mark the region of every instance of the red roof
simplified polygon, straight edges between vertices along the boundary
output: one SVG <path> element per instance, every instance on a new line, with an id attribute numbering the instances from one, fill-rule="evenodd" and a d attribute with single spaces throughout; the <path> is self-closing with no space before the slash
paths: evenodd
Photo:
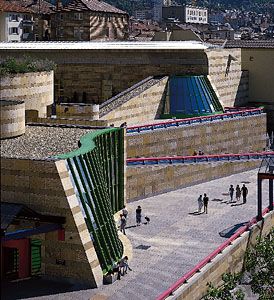
<path id="1" fill-rule="evenodd" d="M 10 1 L 0 0 L 0 11 L 4 12 L 8 12 L 25 13 L 33 13 L 33 11 L 32 10 L 20 5 L 18 5 L 18 3 L 14 1 Z"/>
<path id="2" fill-rule="evenodd" d="M 0 11 L 10 12 L 25 13 L 38 13 L 47 14 L 52 13 L 55 8 L 55 6 L 46 1 L 42 0 L 39 0 L 35 2 L 34 0 L 11 0 L 13 1 L 0 0 Z"/>
<path id="3" fill-rule="evenodd" d="M 90 11 L 103 12 L 110 13 L 127 14 L 126 12 L 119 9 L 111 5 L 100 0 L 72 0 L 72 1 L 62 8 L 61 11 Z"/>

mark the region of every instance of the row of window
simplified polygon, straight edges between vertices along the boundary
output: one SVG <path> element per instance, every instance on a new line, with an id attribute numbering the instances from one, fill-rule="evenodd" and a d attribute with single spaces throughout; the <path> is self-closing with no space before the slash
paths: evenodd
<path id="1" fill-rule="evenodd" d="M 23 20 L 27 20 L 31 21 L 32 19 L 32 15 L 26 14 L 23 15 L 23 17 L 19 14 L 9 14 L 9 21 L 14 22 L 18 22 L 19 20 L 19 18 L 23 18 Z"/>
<path id="2" fill-rule="evenodd" d="M 205 10 L 204 12 L 195 10 L 189 10 L 188 8 L 187 13 L 189 15 L 196 15 L 203 16 L 201 15 L 206 16 L 207 14 L 207 13 Z"/>
<path id="3" fill-rule="evenodd" d="M 9 35 L 18 35 L 19 33 L 19 28 L 17 27 L 10 27 L 9 30 Z M 29 27 L 24 27 L 23 30 L 23 34 L 27 33 L 31 33 L 32 31 L 33 30 Z"/>
<path id="4" fill-rule="evenodd" d="M 206 18 L 201 17 L 200 16 L 198 20 L 198 17 L 194 16 L 196 17 L 187 17 L 187 20 L 192 20 L 197 21 L 197 20 L 205 22 L 207 21 Z"/>

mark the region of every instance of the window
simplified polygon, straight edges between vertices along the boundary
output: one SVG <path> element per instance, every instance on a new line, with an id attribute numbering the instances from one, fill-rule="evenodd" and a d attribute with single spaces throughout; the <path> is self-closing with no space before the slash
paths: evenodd
<path id="1" fill-rule="evenodd" d="M 9 34 L 12 35 L 18 35 L 18 27 L 13 27 L 9 28 Z"/>
<path id="2" fill-rule="evenodd" d="M 84 31 L 83 27 L 74 27 L 74 38 L 77 40 L 82 40 L 82 35 Z"/>
<path id="3" fill-rule="evenodd" d="M 59 18 L 61 20 L 65 19 L 64 18 L 64 14 L 60 13 Z"/>
<path id="4" fill-rule="evenodd" d="M 18 22 L 18 18 L 19 19 L 17 14 L 10 14 L 9 17 L 9 21 L 14 21 Z"/>
<path id="5" fill-rule="evenodd" d="M 23 16 L 23 20 L 26 20 L 31 21 L 32 20 L 32 16 L 28 14 L 26 14 Z"/>
<path id="6" fill-rule="evenodd" d="M 31 33 L 32 32 L 31 27 L 32 26 L 27 26 L 23 28 L 23 31 L 24 35 L 26 33 Z"/>
<path id="7" fill-rule="evenodd" d="M 83 20 L 83 13 L 74 13 L 74 19 L 77 20 Z"/>

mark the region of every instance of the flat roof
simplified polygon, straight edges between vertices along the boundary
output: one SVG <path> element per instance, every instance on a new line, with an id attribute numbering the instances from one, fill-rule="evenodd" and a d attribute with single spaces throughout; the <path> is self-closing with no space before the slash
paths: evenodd
<path id="1" fill-rule="evenodd" d="M 65 42 L 61 41 L 59 42 L 22 42 L 18 43 L 6 42 L 0 42 L 0 50 L 202 50 L 207 49 L 215 46 L 198 41 L 159 41 L 137 42 Z"/>
<path id="2" fill-rule="evenodd" d="M 82 136 L 90 132 L 94 131 L 94 129 L 89 129 L 70 127 L 37 126 L 26 126 L 25 134 L 18 137 L 7 139 L 1 140 L 1 144 L 0 149 L 1 153 L 1 157 L 10 158 L 39 159 L 45 159 L 72 151 L 78 149 L 78 142 Z"/>

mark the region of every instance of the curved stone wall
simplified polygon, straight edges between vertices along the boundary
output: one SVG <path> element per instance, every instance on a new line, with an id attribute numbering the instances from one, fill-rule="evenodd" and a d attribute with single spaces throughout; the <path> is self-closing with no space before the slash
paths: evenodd
<path id="1" fill-rule="evenodd" d="M 12 74 L 5 76 L 0 79 L 0 99 L 19 100 L 23 100 L 25 103 L 25 110 L 37 110 L 39 117 L 47 117 L 47 106 L 52 104 L 54 99 L 54 84 L 53 79 L 54 81 L 53 71 L 50 72 L 39 72 L 19 74 Z"/>
<path id="2" fill-rule="evenodd" d="M 1 126 L 1 139 L 15 137 L 21 135 L 25 133 L 25 105 L 24 101 L 19 101 L 1 100 L 0 102 L 1 114 L 0 122 Z"/>

